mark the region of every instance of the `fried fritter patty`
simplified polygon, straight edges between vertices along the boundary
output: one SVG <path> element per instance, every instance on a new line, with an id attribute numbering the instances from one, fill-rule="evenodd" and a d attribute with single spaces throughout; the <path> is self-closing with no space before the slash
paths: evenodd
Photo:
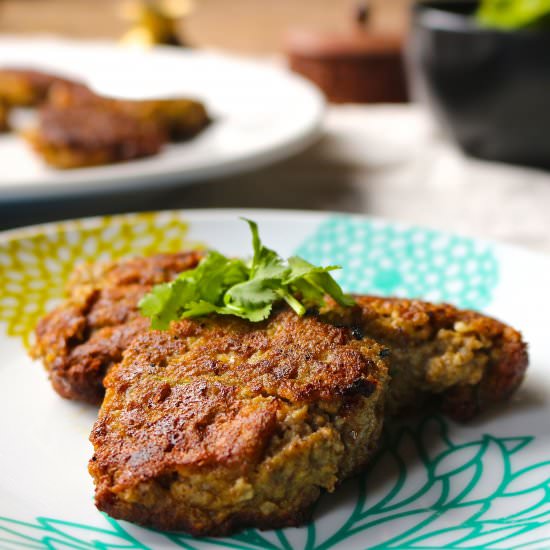
<path id="1" fill-rule="evenodd" d="M 472 311 L 463 311 L 449 305 L 437 305 L 415 300 L 357 296 L 357 307 L 344 310 L 333 305 L 322 316 L 326 320 L 351 327 L 359 334 L 372 338 L 384 346 L 390 360 L 392 380 L 388 398 L 388 412 L 394 414 L 428 405 L 434 406 L 456 420 L 467 420 L 491 403 L 507 399 L 521 383 L 527 366 L 526 346 L 518 332 L 498 321 Z M 119 264 L 98 264 L 92 297 L 102 296 L 100 302 L 89 305 L 86 292 L 81 291 L 83 274 L 95 268 L 89 266 L 78 271 L 69 284 L 72 296 L 67 303 L 45 317 L 37 326 L 34 356 L 43 358 L 56 390 L 65 397 L 100 403 L 103 393 L 101 382 L 107 367 L 120 358 L 123 350 L 135 335 L 147 329 L 148 322 L 140 317 L 136 308 L 137 301 L 150 288 L 151 280 L 145 282 L 145 288 L 103 275 L 105 269 L 126 270 L 129 274 L 142 269 L 139 262 L 147 262 L 151 269 L 158 260 L 150 258 Z M 101 356 L 111 357 L 100 369 L 96 368 L 96 310 L 102 310 L 102 322 L 109 326 L 118 325 L 111 338 L 100 337 Z M 187 267 L 192 268 L 200 257 L 195 252 Z M 172 278 L 177 271 L 177 263 L 166 278 Z M 161 257 L 163 262 L 169 262 L 170 255 Z"/>
<path id="2" fill-rule="evenodd" d="M 137 337 L 124 354 L 123 362 L 111 369 L 105 380 L 106 396 L 90 438 L 96 450 L 89 467 L 96 484 L 96 505 L 111 516 L 162 529 L 185 530 L 196 535 L 221 535 L 246 526 L 273 528 L 302 524 L 323 490 L 332 491 L 338 482 L 364 467 L 376 446 L 381 429 L 388 368 L 381 346 L 369 338 L 357 339 L 349 328 L 337 327 L 313 316 L 299 317 L 292 311 L 284 308 L 262 323 L 252 323 L 235 318 L 219 316 L 174 323 L 169 331 L 148 331 Z"/>
<path id="3" fill-rule="evenodd" d="M 149 321 L 140 316 L 137 307 L 138 300 L 155 284 L 172 280 L 179 273 L 196 266 L 201 256 L 201 252 L 192 251 L 176 254 L 161 254 L 150 257 L 126 259 L 115 262 L 98 262 L 94 264 L 85 264 L 77 268 L 67 284 L 68 299 L 64 303 L 45 316 L 38 324 L 36 330 L 36 342 L 32 352 L 33 356 L 42 358 L 54 388 L 62 397 L 100 404 L 104 394 L 103 379 L 107 370 L 121 359 L 122 353 L 137 334 L 148 330 Z"/>
<path id="4" fill-rule="evenodd" d="M 278 311 L 267 322 L 255 324 L 222 315 L 173 323 L 169 331 L 152 331 L 137 310 L 138 299 L 156 283 L 172 279 L 179 271 L 196 266 L 201 254 L 195 252 L 88 265 L 78 270 L 69 283 L 69 299 L 37 325 L 35 355 L 43 358 L 55 389 L 63 396 L 99 403 L 106 387 L 106 396 L 91 437 L 96 451 L 89 467 L 96 484 L 96 505 L 113 516 L 163 529 L 184 529 L 196 535 L 223 534 L 245 526 L 272 528 L 302 523 L 322 490 L 332 490 L 337 482 L 362 469 L 375 448 L 384 415 L 393 416 L 431 404 L 456 419 L 467 420 L 491 402 L 507 399 L 521 383 L 527 364 L 526 347 L 517 331 L 482 314 L 413 300 L 357 296 L 355 308 L 340 308 L 331 303 L 320 313 L 301 318 L 285 308 Z"/>
<path id="5" fill-rule="evenodd" d="M 179 141 L 191 138 L 196 135 L 209 124 L 210 120 L 205 107 L 201 102 L 188 98 L 175 98 L 148 100 L 125 100 L 111 98 L 97 94 L 82 84 L 58 83 L 50 91 L 48 102 L 57 108 L 68 109 L 85 106 L 121 112 L 145 121 L 156 123 L 169 137 L 171 141 Z"/>
<path id="6" fill-rule="evenodd" d="M 508 399 L 522 382 L 528 363 L 527 348 L 519 332 L 496 320 L 472 311 L 461 310 L 447 304 L 433 304 L 415 300 L 366 296 L 356 296 L 357 307 L 347 310 L 333 307 L 328 317 L 334 316 L 340 323 L 343 315 L 347 324 L 386 347 L 391 367 L 391 381 L 387 407 L 388 414 L 394 415 L 430 404 L 455 420 L 466 421 L 491 404 Z"/>
<path id="7" fill-rule="evenodd" d="M 132 101 L 117 101 L 118 107 L 125 112 L 146 120 L 156 120 L 167 132 L 171 141 L 180 141 L 192 138 L 202 131 L 211 122 L 202 102 L 186 98 L 169 98 L 167 99 Z"/>
<path id="8" fill-rule="evenodd" d="M 44 106 L 40 111 L 37 129 L 26 132 L 24 136 L 46 163 L 57 168 L 66 169 L 115 163 L 153 155 L 158 153 L 165 141 L 164 135 L 155 123 L 133 117 L 121 112 L 82 106 L 69 109 L 61 109 L 51 106 Z"/>
<path id="9" fill-rule="evenodd" d="M 10 132 L 9 115 L 9 109 L 7 105 L 0 100 L 0 133 Z"/>
<path id="10" fill-rule="evenodd" d="M 57 75 L 47 73 L 33 70 L 14 68 L 5 68 L 0 70 L 0 100 L 11 106 L 35 106 L 40 104 L 46 100 L 51 86 L 56 83 L 62 83 L 71 84 L 70 81 Z"/>

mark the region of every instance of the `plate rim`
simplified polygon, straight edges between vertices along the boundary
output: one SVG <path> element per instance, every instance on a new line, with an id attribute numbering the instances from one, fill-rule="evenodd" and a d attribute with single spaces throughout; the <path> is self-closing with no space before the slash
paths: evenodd
<path id="1" fill-rule="evenodd" d="M 421 229 L 436 232 L 442 236 L 465 238 L 473 240 L 482 244 L 491 246 L 504 252 L 526 254 L 550 262 L 550 254 L 521 245 L 493 238 L 483 237 L 473 234 L 442 229 L 429 224 L 418 224 L 384 216 L 374 216 L 367 213 L 352 213 L 344 211 L 332 210 L 279 209 L 275 208 L 248 208 L 221 207 L 217 208 L 189 208 L 163 209 L 123 212 L 111 214 L 101 214 L 28 225 L 0 231 L 0 244 L 57 232 L 72 228 L 92 227 L 104 220 L 118 219 L 122 220 L 141 215 L 175 215 L 180 216 L 186 221 L 192 222 L 191 218 L 202 218 L 213 217 L 215 221 L 223 217 L 224 221 L 237 219 L 243 216 L 253 216 L 258 214 L 265 218 L 271 218 L 288 217 L 297 219 L 306 218 L 313 220 L 318 220 L 331 217 L 345 217 L 351 219 L 367 221 L 395 226 L 405 229 Z"/>
<path id="2" fill-rule="evenodd" d="M 290 71 L 285 65 L 274 63 L 267 64 L 260 59 L 209 47 L 183 50 L 169 46 L 156 46 L 142 51 L 166 55 L 214 56 L 224 60 L 259 68 L 286 79 L 305 94 L 309 94 L 315 113 L 303 127 L 290 138 L 270 146 L 259 152 L 242 154 L 237 158 L 228 159 L 218 163 L 182 171 L 181 167 L 171 167 L 160 172 L 150 173 L 140 173 L 139 164 L 149 159 L 141 159 L 115 164 L 110 166 L 122 166 L 134 163 L 138 170 L 131 174 L 123 172 L 94 177 L 94 167 L 78 169 L 77 180 L 47 183 L 20 181 L 0 183 L 0 202 L 22 200 L 51 198 L 59 196 L 73 196 L 92 195 L 107 191 L 114 182 L 117 189 L 126 190 L 136 186 L 175 187 L 184 186 L 230 175 L 241 174 L 284 160 L 301 152 L 316 143 L 321 137 L 327 106 L 326 99 L 318 87 L 300 75 Z M 42 44 L 52 44 L 64 47 L 97 48 L 115 48 L 124 52 L 124 47 L 114 40 L 96 39 L 80 40 L 39 33 L 27 36 L 5 34 L 0 37 L 0 47 L 11 43 L 32 44 L 38 47 Z M 64 176 L 71 171 L 60 171 Z M 133 48 L 129 47 L 125 50 L 131 52 Z M 108 165 L 100 167 L 108 169 Z M 99 187 L 91 189 L 91 185 Z"/>

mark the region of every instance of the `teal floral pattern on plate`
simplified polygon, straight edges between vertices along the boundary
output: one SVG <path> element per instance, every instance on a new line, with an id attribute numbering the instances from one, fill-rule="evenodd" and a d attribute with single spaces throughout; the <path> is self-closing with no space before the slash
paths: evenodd
<path id="1" fill-rule="evenodd" d="M 344 216 L 335 216 L 322 223 L 315 233 L 300 246 L 296 252 L 311 262 L 326 265 L 334 262 L 345 268 L 334 274 L 342 286 L 350 292 L 417 297 L 435 301 L 447 301 L 465 308 L 483 308 L 490 303 L 492 290 L 496 285 L 498 277 L 498 264 L 491 246 L 466 237 L 449 236 L 433 230 L 411 227 L 403 227 L 393 224 Z"/>
<path id="2" fill-rule="evenodd" d="M 467 437 L 462 429 L 436 416 L 388 429 L 381 451 L 364 475 L 347 482 L 336 493 L 321 500 L 312 523 L 303 528 L 268 531 L 247 530 L 231 537 L 197 539 L 185 534 L 155 532 L 98 514 L 99 526 L 46 517 L 29 520 L 0 518 L 0 549 L 106 549 L 156 550 L 154 540 L 166 547 L 200 550 L 207 548 L 293 550 L 320 550 L 358 548 L 417 550 L 432 548 L 469 549 L 517 548 L 550 549 L 550 462 L 528 460 L 535 438 L 523 434 L 513 437 L 498 437 L 487 434 Z M 458 306 L 481 309 L 489 305 L 498 279 L 498 263 L 492 247 L 464 237 L 446 236 L 434 231 L 344 216 L 327 218 L 295 251 L 315 263 L 343 265 L 344 270 L 335 273 L 347 291 L 450 301 Z"/>
<path id="3" fill-rule="evenodd" d="M 314 522 L 304 529 L 287 529 L 269 532 L 249 530 L 231 537 L 216 539 L 197 539 L 184 534 L 157 533 L 166 543 L 171 542 L 173 547 L 194 550 L 204 548 L 294 550 L 325 550 L 363 545 L 371 549 L 449 549 L 550 548 L 550 461 L 533 464 L 527 467 L 516 467 L 516 457 L 528 453 L 533 438 L 527 436 L 498 438 L 487 434 L 461 444 L 453 442 L 448 425 L 442 419 L 430 417 L 413 426 L 402 426 L 386 436 L 384 448 L 364 476 L 349 482 L 342 488 L 340 497 L 355 500 L 348 517 L 343 517 L 334 532 L 323 530 L 323 516 L 331 513 L 331 497 L 325 498 L 321 503 Z M 105 516 L 105 527 L 99 527 L 42 517 L 31 523 L 0 517 L 0 548 L 79 549 L 126 549 L 155 550 L 155 546 L 140 542 L 139 533 L 147 530 L 116 521 Z M 372 491 L 383 486 L 383 491 Z"/>

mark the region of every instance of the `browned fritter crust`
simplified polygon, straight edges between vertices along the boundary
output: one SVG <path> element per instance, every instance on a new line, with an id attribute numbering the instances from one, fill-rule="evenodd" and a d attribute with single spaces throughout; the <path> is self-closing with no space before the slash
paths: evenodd
<path id="1" fill-rule="evenodd" d="M 211 123 L 205 107 L 201 102 L 187 98 L 169 98 L 167 99 L 132 101 L 118 101 L 118 108 L 125 112 L 146 120 L 155 120 L 168 134 L 171 141 L 181 141 L 191 139 L 197 135 Z"/>
<path id="2" fill-rule="evenodd" d="M 70 109 L 84 107 L 90 107 L 120 112 L 142 120 L 155 123 L 168 135 L 171 141 L 180 141 L 194 137 L 209 124 L 210 119 L 204 105 L 200 102 L 193 99 L 180 97 L 163 99 L 143 100 L 116 99 L 103 96 L 97 94 L 82 84 L 66 83 L 61 82 L 53 86 L 50 91 L 48 100 L 49 104 L 61 109 Z"/>
<path id="3" fill-rule="evenodd" d="M 4 103 L 0 99 L 0 133 L 5 133 L 11 130 L 9 122 L 9 107 Z"/>
<path id="4" fill-rule="evenodd" d="M 391 359 L 393 380 L 388 401 L 388 411 L 394 414 L 430 403 L 454 419 L 467 420 L 492 403 L 505 400 L 516 390 L 523 378 L 528 362 L 526 347 L 519 332 L 500 322 L 475 312 L 461 310 L 449 305 L 437 305 L 415 300 L 357 296 L 357 307 L 345 311 L 331 305 L 325 319 L 350 326 L 385 346 Z M 128 262 L 92 265 L 76 271 L 68 286 L 73 296 L 67 303 L 48 315 L 38 326 L 35 356 L 49 359 L 45 361 L 56 389 L 63 396 L 99 403 L 103 394 L 101 380 L 105 372 L 105 363 L 112 364 L 134 337 L 149 325 L 136 312 L 136 303 L 153 281 L 144 264 L 155 270 L 158 260 L 144 258 Z M 178 259 L 166 278 L 171 278 L 181 266 Z M 142 283 L 133 281 L 142 268 L 144 272 Z M 187 267 L 193 267 L 200 256 L 194 256 Z M 162 261 L 170 263 L 171 255 L 166 255 Z M 94 280 L 83 285 L 96 272 Z M 62 364 L 60 368 L 51 368 L 55 364 Z M 104 330 L 96 335 L 98 326 Z"/>
<path id="5" fill-rule="evenodd" d="M 89 467 L 96 484 L 96 506 L 113 516 L 162 529 L 185 530 L 197 535 L 221 535 L 246 526 L 269 528 L 301 524 L 323 490 L 333 490 L 335 484 L 364 466 L 374 450 L 381 430 L 388 367 L 380 345 L 366 338 L 357 340 L 349 328 L 332 326 L 314 316 L 300 317 L 286 308 L 272 315 L 268 321 L 254 324 L 234 318 L 217 316 L 174 323 L 169 331 L 150 331 L 137 337 L 105 379 L 106 396 L 91 436 L 95 451 Z"/>
<path id="6" fill-rule="evenodd" d="M 70 85 L 71 81 L 54 74 L 38 71 L 20 68 L 5 68 L 0 70 L 0 100 L 11 106 L 35 106 L 40 104 L 47 99 L 50 88 L 56 83 L 63 83 Z"/>
<path id="7" fill-rule="evenodd" d="M 62 169 L 67 169 L 116 163 L 157 154 L 166 140 L 164 134 L 154 122 L 136 118 L 119 111 L 84 106 L 67 109 L 61 109 L 48 105 L 40 109 L 37 128 L 26 132 L 24 136 L 36 152 L 51 166 Z"/>
<path id="8" fill-rule="evenodd" d="M 140 316 L 137 307 L 138 300 L 155 284 L 171 280 L 179 273 L 196 266 L 202 255 L 197 250 L 177 254 L 161 254 L 146 258 L 135 258 L 112 262 L 99 262 L 92 264 L 85 264 L 77 268 L 67 285 L 68 299 L 39 322 L 36 329 L 36 343 L 31 351 L 34 357 L 42 359 L 50 377 L 54 389 L 63 397 L 99 404 L 104 396 L 103 378 L 107 370 L 122 358 L 122 353 L 137 334 L 148 329 L 149 321 Z"/>
<path id="9" fill-rule="evenodd" d="M 518 331 L 494 319 L 473 311 L 461 310 L 447 304 L 433 304 L 416 300 L 367 296 L 356 296 L 357 307 L 346 311 L 335 308 L 329 315 L 346 316 L 346 322 L 357 327 L 364 334 L 386 346 L 390 360 L 392 381 L 388 398 L 388 413 L 393 414 L 421 407 L 429 403 L 456 420 L 467 421 L 492 403 L 507 400 L 522 382 L 528 363 L 527 347 Z"/>
<path id="10" fill-rule="evenodd" d="M 47 100 L 49 104 L 57 108 L 68 109 L 68 108 L 86 106 L 107 106 L 105 98 L 94 92 L 87 86 L 81 83 L 57 83 L 50 88 Z"/>

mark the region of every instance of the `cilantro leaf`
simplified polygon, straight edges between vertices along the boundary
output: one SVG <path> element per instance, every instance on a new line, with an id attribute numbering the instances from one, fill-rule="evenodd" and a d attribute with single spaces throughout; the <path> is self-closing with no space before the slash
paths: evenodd
<path id="1" fill-rule="evenodd" d="M 279 285 L 278 279 L 273 279 L 257 277 L 245 282 L 234 286 L 227 291 L 225 295 L 224 301 L 226 305 L 234 305 L 238 304 L 244 308 L 252 308 L 270 303 L 277 299 L 277 294 L 276 290 Z"/>
<path id="2" fill-rule="evenodd" d="M 257 224 L 253 221 L 245 218 L 240 218 L 248 223 L 250 229 L 252 234 L 252 241 L 254 253 L 250 269 L 250 278 L 260 277 L 261 278 L 280 278 L 288 271 L 288 267 L 284 265 L 284 260 L 274 251 L 266 247 L 261 243 Z"/>
<path id="3" fill-rule="evenodd" d="M 155 285 L 151 291 L 140 300 L 139 307 L 142 314 L 152 319 L 152 327 L 156 329 L 167 329 L 171 321 L 179 318 L 181 310 L 185 303 L 192 302 L 195 298 L 194 294 L 195 288 L 181 280 L 177 279 L 170 283 Z"/>
<path id="4" fill-rule="evenodd" d="M 354 300 L 343 292 L 341 288 L 338 284 L 332 277 L 329 272 L 335 270 L 340 269 L 340 266 L 334 266 L 318 267 L 311 264 L 302 258 L 295 256 L 288 259 L 291 270 L 287 283 L 303 295 L 305 300 L 310 300 L 315 304 L 323 301 L 323 297 L 327 295 L 331 296 L 339 305 L 347 307 L 354 305 Z"/>
<path id="5" fill-rule="evenodd" d="M 309 306 L 322 306 L 326 295 L 330 296 L 339 304 L 345 306 L 353 305 L 353 300 L 345 294 L 329 273 L 339 266 L 318 267 L 299 257 L 291 257 L 286 261 L 275 252 L 262 244 L 256 222 L 242 218 L 248 223 L 252 236 L 253 258 L 248 262 L 238 259 L 231 259 L 215 251 L 209 252 L 196 268 L 183 272 L 172 282 L 157 285 L 138 302 L 141 313 L 152 319 L 152 328 L 165 329 L 175 320 L 212 314 L 234 315 L 255 323 L 268 318 L 275 303 L 284 300 L 299 315 L 304 315 Z"/>

